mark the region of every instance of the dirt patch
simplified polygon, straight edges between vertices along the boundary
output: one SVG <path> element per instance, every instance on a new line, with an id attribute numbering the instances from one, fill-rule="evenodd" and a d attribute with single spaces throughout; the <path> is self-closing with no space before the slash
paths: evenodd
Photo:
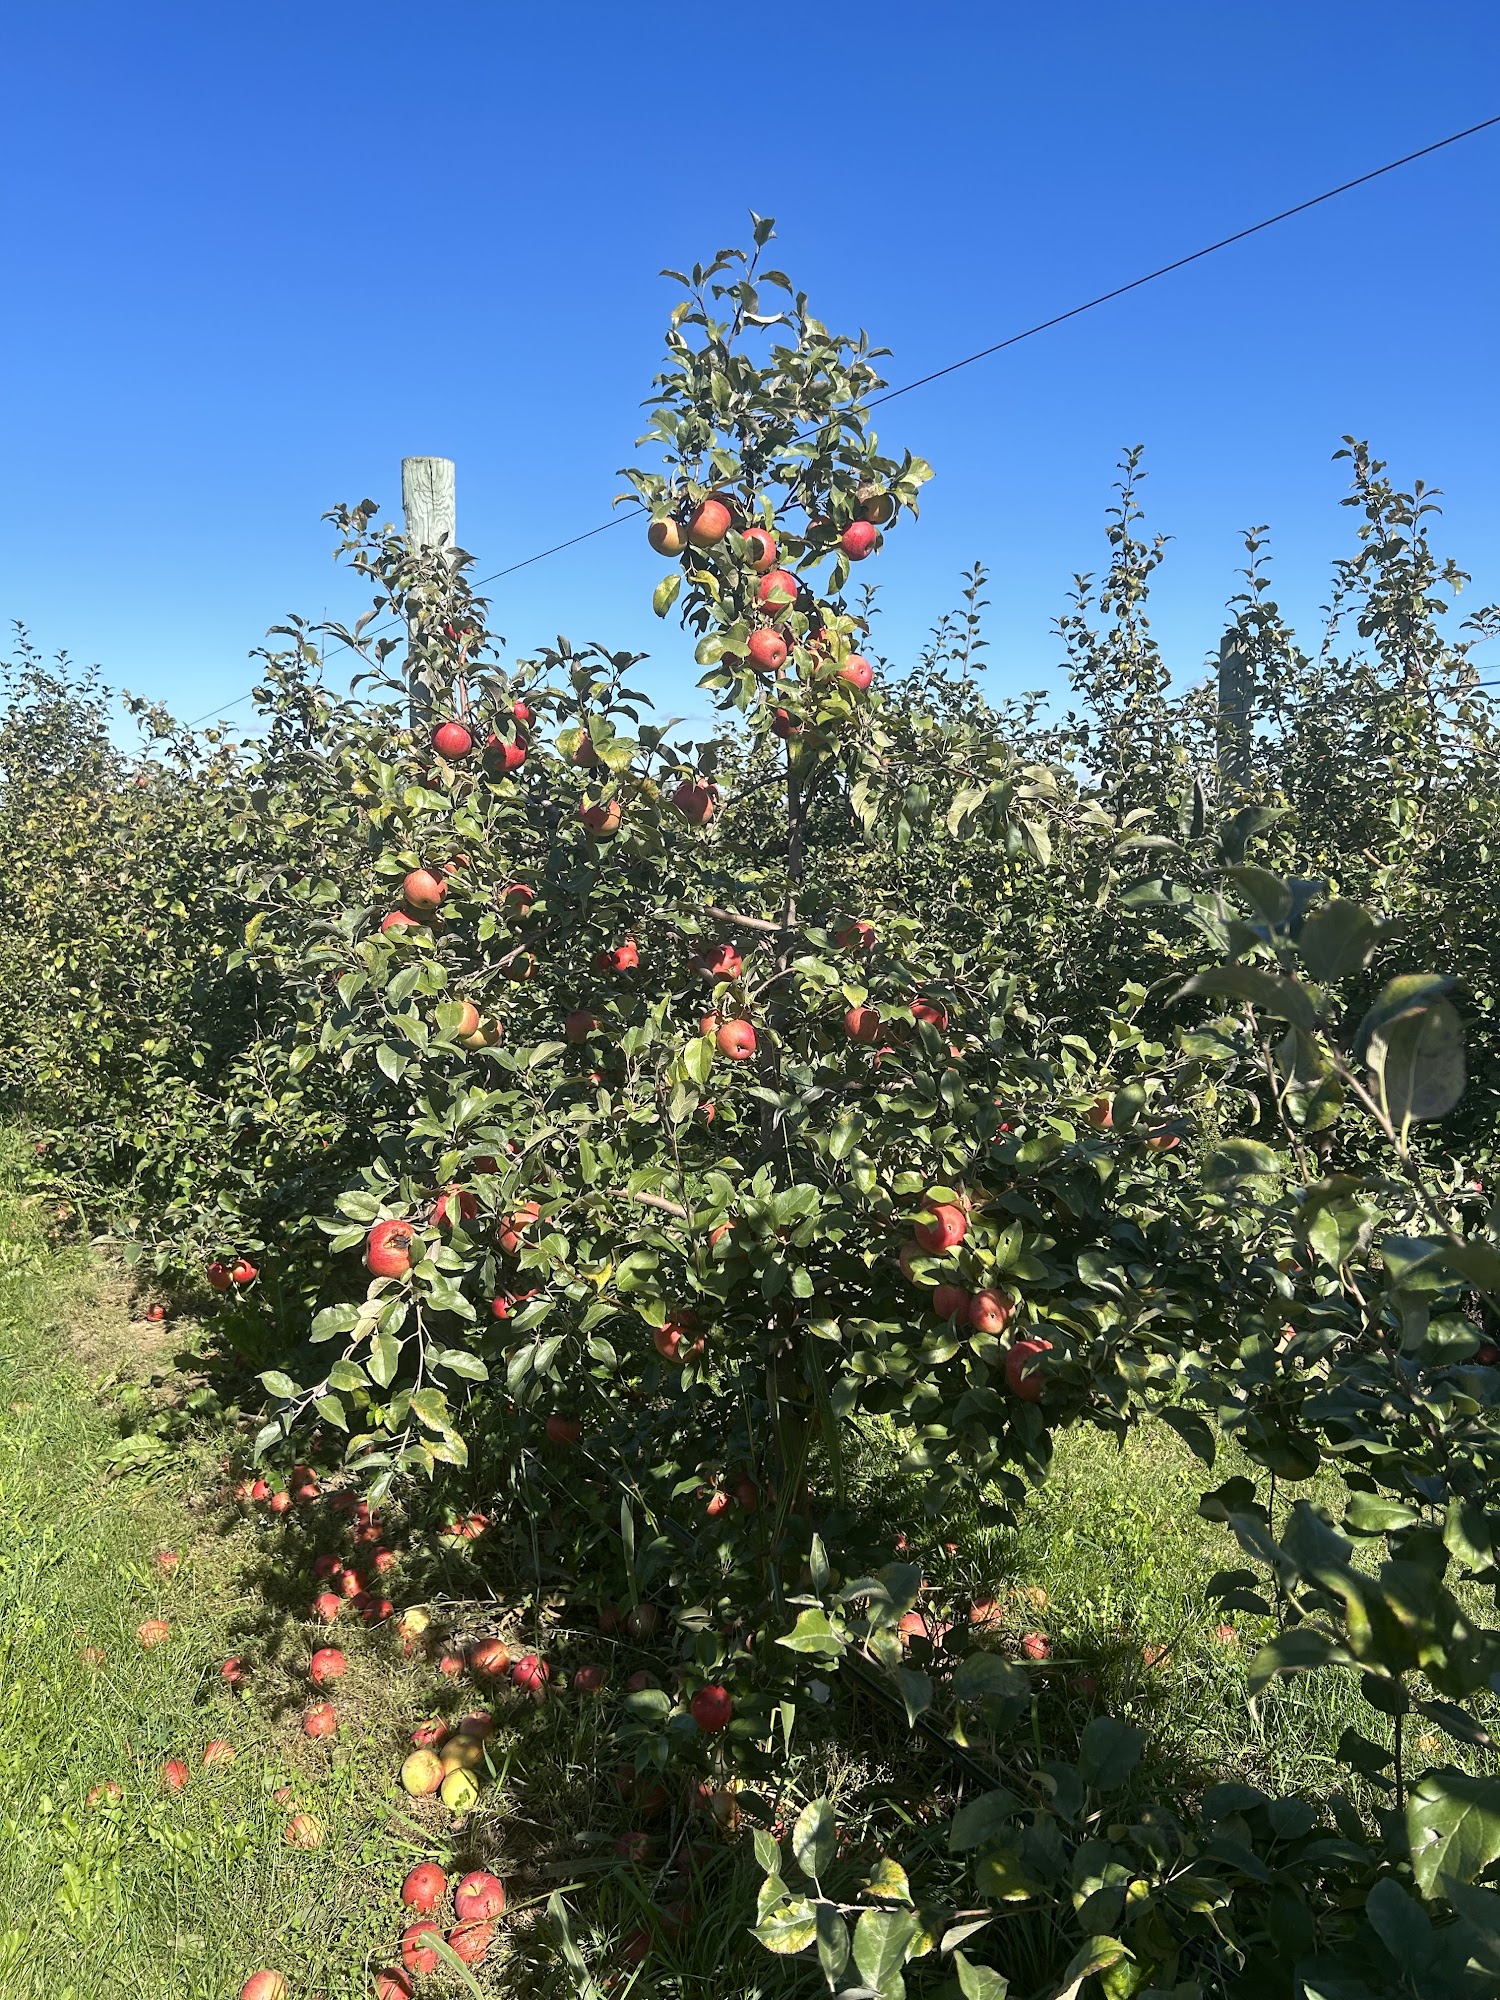
<path id="1" fill-rule="evenodd" d="M 171 1382 L 174 1400 L 184 1385 L 176 1367 L 182 1332 L 169 1319 L 153 1321 L 144 1317 L 148 1299 L 143 1295 L 135 1276 L 116 1260 L 95 1252 L 61 1301 L 65 1309 L 60 1325 L 65 1350 L 97 1387 L 124 1381 L 161 1387 Z"/>

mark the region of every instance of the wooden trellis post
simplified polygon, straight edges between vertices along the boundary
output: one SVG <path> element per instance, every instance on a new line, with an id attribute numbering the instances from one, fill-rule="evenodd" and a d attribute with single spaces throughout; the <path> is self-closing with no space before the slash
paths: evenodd
<path id="1" fill-rule="evenodd" d="M 414 549 L 442 547 L 450 551 L 456 544 L 456 465 L 452 459 L 440 457 L 405 457 L 402 461 L 402 498 L 406 536 Z M 409 628 L 408 677 L 412 726 L 417 729 L 431 717 L 433 700 Z"/>

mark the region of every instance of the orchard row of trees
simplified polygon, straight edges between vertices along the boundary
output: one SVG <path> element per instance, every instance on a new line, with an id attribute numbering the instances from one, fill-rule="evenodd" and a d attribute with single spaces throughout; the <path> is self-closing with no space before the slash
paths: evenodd
<path id="1" fill-rule="evenodd" d="M 0 963 L 10 1103 L 42 1131 L 42 1172 L 139 1261 L 215 1288 L 224 1338 L 259 1369 L 267 1401 L 254 1449 L 273 1466 L 317 1444 L 378 1493 L 430 1480 L 508 1514 L 546 1586 L 664 1618 L 679 1683 L 626 1701 L 621 1746 L 643 1771 L 701 1759 L 711 1713 L 715 1774 L 776 1788 L 789 1743 L 836 1735 L 844 1711 L 812 1690 L 849 1672 L 886 1691 L 909 1726 L 963 1751 L 972 1794 L 907 1856 L 846 1853 L 830 1801 L 807 1799 L 788 1842 L 757 1830 L 763 1943 L 818 1959 L 830 1990 L 1144 1994 L 1483 1994 L 1500 1974 L 1500 1785 L 1492 1766 L 1497 1449 L 1492 1186 L 1497 968 L 1487 869 L 1497 830 L 1496 715 L 1470 658 L 1496 614 L 1457 626 L 1432 500 L 1350 445 L 1355 552 L 1337 565 L 1326 634 L 1306 653 L 1277 610 L 1259 528 L 1230 615 L 1254 677 L 1250 735 L 1227 778 L 1210 690 L 1171 683 L 1147 618 L 1162 542 L 1146 537 L 1133 454 L 1109 518 L 1109 562 L 1061 619 L 1073 712 L 984 695 L 981 568 L 914 666 L 885 660 L 866 578 L 888 536 L 912 532 L 927 464 L 883 453 L 867 421 L 879 352 L 829 331 L 765 255 L 769 224 L 753 247 L 682 274 L 634 488 L 651 515 L 644 588 L 690 632 L 720 724 L 700 741 L 655 726 L 635 656 L 567 643 L 504 665 L 462 552 L 413 551 L 364 503 L 332 517 L 373 604 L 357 629 L 288 623 L 263 657 L 259 734 L 238 747 L 137 704 L 141 754 L 118 750 L 98 683 L 19 650 L 0 739 L 0 837 L 15 887 Z M 928 1521 L 1015 1519 L 1066 1424 L 1126 1434 L 1166 1423 L 1211 1467 L 1226 1437 L 1258 1468 L 1203 1493 L 1245 1551 L 1208 1589 L 1265 1630 L 1251 1689 L 1289 1672 L 1354 1673 L 1370 1710 L 1338 1799 L 1278 1800 L 1239 1784 L 1163 1801 L 1143 1790 L 1141 1728 L 1108 1714 L 1043 1754 L 1027 1668 L 972 1623 L 972 1650 L 918 1663 L 907 1644 L 924 1579 L 852 1497 L 851 1467 L 878 1451 L 920 1476 Z M 383 612 L 411 625 L 434 720 L 411 728 L 404 647 L 365 634 Z M 318 683 L 325 635 L 362 662 L 347 697 Z M 1453 1742 L 1451 1759 L 1412 1765 L 1411 1715 Z"/>

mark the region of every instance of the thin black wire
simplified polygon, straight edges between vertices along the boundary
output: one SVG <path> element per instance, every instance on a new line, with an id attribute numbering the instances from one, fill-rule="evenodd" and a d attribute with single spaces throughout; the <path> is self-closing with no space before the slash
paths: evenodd
<path id="1" fill-rule="evenodd" d="M 1500 125 L 1499 113 L 1330 188 L 986 347 L 872 399 L 865 408 L 876 408 L 993 356 L 1334 199 L 1470 137 Z M 603 523 L 476 581 L 474 589 L 482 588 L 599 535 L 647 511 L 639 502 Z M 227 706 L 235 708 L 251 698 L 249 693 Z M 805 441 L 815 430 L 793 437 L 792 442 Z M 396 620 L 385 620 L 372 633 Z"/>

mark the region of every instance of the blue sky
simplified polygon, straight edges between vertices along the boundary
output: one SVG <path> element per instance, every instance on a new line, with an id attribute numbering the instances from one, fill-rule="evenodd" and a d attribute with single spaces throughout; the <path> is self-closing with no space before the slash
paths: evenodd
<path id="1" fill-rule="evenodd" d="M 1500 8 L 1486 0 L 1417 9 L 1370 0 L 1272 0 L 1272 4 L 863 5 L 820 10 L 451 4 L 185 4 L 12 0 L 0 29 L 8 185 L 0 239 L 9 303 L 1 324 L 0 612 L 191 717 L 234 700 L 254 678 L 247 652 L 284 611 L 353 613 L 360 604 L 331 562 L 323 509 L 368 494 L 397 509 L 402 453 L 441 452 L 458 460 L 460 538 L 490 571 L 607 518 L 676 291 L 656 273 L 746 237 L 749 207 L 778 217 L 779 259 L 833 325 L 869 327 L 901 383 L 1317 190 L 1500 109 Z M 1475 573 L 1474 600 L 1500 596 L 1498 129 L 891 406 L 880 431 L 937 467 L 921 521 L 863 572 L 884 586 L 886 651 L 910 652 L 976 555 L 992 567 L 992 679 L 998 691 L 1058 684 L 1052 623 L 1075 571 L 1100 565 L 1103 513 L 1119 447 L 1145 443 L 1151 525 L 1176 537 L 1155 604 L 1168 657 L 1190 676 L 1217 638 L 1245 524 L 1271 523 L 1282 602 L 1310 622 L 1351 527 L 1333 454 L 1343 432 L 1369 436 L 1397 473 L 1445 488 L 1448 546 Z M 501 585 L 494 623 L 523 652 L 560 632 L 651 650 L 645 682 L 672 712 L 702 712 L 686 640 L 649 613 L 657 562 L 625 526 Z"/>

